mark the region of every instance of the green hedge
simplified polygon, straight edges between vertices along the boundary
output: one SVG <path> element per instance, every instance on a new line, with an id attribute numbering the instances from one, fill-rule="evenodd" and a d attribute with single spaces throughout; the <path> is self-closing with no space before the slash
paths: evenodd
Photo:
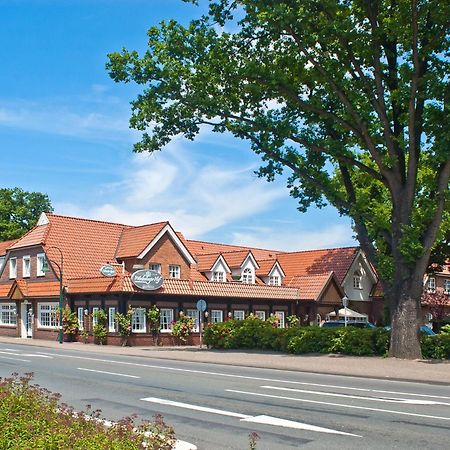
<path id="1" fill-rule="evenodd" d="M 372 329 L 362 329 L 353 327 L 341 328 L 295 327 L 283 329 L 275 328 L 268 322 L 251 316 L 243 320 L 229 320 L 225 322 L 210 325 L 205 329 L 204 340 L 205 344 L 212 348 L 221 349 L 260 349 L 280 351 L 296 354 L 315 353 L 339 353 L 349 355 L 375 355 L 384 356 L 388 353 L 390 337 L 390 332 L 382 328 Z M 450 359 L 450 334 L 440 334 L 436 336 L 421 336 L 422 351 L 425 358 Z"/>

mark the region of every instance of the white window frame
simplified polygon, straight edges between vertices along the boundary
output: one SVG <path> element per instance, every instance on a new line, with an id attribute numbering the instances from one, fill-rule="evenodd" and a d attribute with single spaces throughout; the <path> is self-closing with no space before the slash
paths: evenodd
<path id="1" fill-rule="evenodd" d="M 100 309 L 100 307 L 93 307 L 92 310 L 92 326 L 96 326 L 98 323 L 98 318 L 97 318 L 95 313 L 99 311 Z"/>
<path id="2" fill-rule="evenodd" d="M 38 303 L 38 318 L 39 328 L 52 329 L 58 328 L 59 324 L 56 315 L 57 310 L 58 311 L 58 303 Z M 48 314 L 48 319 L 43 320 Z"/>
<path id="3" fill-rule="evenodd" d="M 132 321 L 132 332 L 135 333 L 145 333 L 146 331 L 146 309 L 143 307 L 136 307 L 138 308 L 133 308 Z"/>
<path id="4" fill-rule="evenodd" d="M 186 315 L 189 317 L 193 318 L 195 321 L 193 332 L 199 332 L 199 313 L 197 309 L 187 309 L 186 311 Z"/>
<path id="5" fill-rule="evenodd" d="M 233 319 L 236 320 L 244 320 L 245 318 L 245 311 L 243 310 L 234 310 L 233 313 Z"/>
<path id="6" fill-rule="evenodd" d="M 446 294 L 450 294 L 450 279 L 446 279 L 445 281 L 444 279 L 444 293 Z"/>
<path id="7" fill-rule="evenodd" d="M 25 255 L 27 256 L 23 256 L 22 261 L 22 277 L 25 278 L 29 278 L 31 275 L 31 259 L 30 255 Z"/>
<path id="8" fill-rule="evenodd" d="M 160 323 L 161 331 L 162 333 L 166 333 L 171 332 L 172 328 L 172 324 L 174 316 L 174 312 L 173 308 L 160 308 Z"/>
<path id="9" fill-rule="evenodd" d="M 157 263 L 151 263 L 153 264 L 149 264 L 149 270 L 152 270 L 158 272 L 160 275 L 161 273 L 161 264 Z"/>
<path id="10" fill-rule="evenodd" d="M 37 277 L 41 277 L 45 276 L 45 272 L 43 271 L 44 265 L 44 263 L 46 259 L 46 257 L 45 253 L 38 253 L 36 259 L 37 263 L 36 266 L 36 273 Z"/>
<path id="11" fill-rule="evenodd" d="M 355 271 L 353 275 L 353 288 L 361 290 L 362 288 L 362 278 L 361 274 L 357 271 Z"/>
<path id="12" fill-rule="evenodd" d="M 77 307 L 77 311 L 78 325 L 80 331 L 83 331 L 84 329 L 84 308 L 82 307 Z"/>
<path id="13" fill-rule="evenodd" d="M 241 282 L 247 284 L 254 284 L 254 276 L 253 272 L 251 268 L 247 267 L 247 268 L 243 270 L 241 277 Z"/>
<path id="14" fill-rule="evenodd" d="M 285 312 L 283 311 L 275 311 L 274 313 L 275 315 L 278 319 L 278 328 L 285 328 Z"/>
<path id="15" fill-rule="evenodd" d="M 109 307 L 108 310 L 108 328 L 109 332 L 116 332 L 116 307 Z"/>
<path id="16" fill-rule="evenodd" d="M 274 276 L 269 276 L 269 285 L 276 286 L 281 286 L 281 280 L 280 276 L 276 275 L 272 275 Z"/>
<path id="17" fill-rule="evenodd" d="M 253 314 L 261 320 L 264 321 L 266 320 L 266 311 L 260 310 L 256 310 Z"/>
<path id="18" fill-rule="evenodd" d="M 17 315 L 16 304 L 14 303 L 1 303 L 0 306 L 0 325 L 5 326 L 10 326 L 15 327 L 17 324 Z"/>
<path id="19" fill-rule="evenodd" d="M 215 271 L 213 272 L 212 281 L 219 282 L 224 282 L 225 280 L 225 273 L 222 271 Z"/>
<path id="20" fill-rule="evenodd" d="M 9 260 L 9 277 L 10 279 L 14 279 L 17 278 L 17 258 L 15 257 L 11 257 Z"/>
<path id="21" fill-rule="evenodd" d="M 213 309 L 210 313 L 210 322 L 213 323 L 219 323 L 223 322 L 223 310 L 219 310 Z"/>
<path id="22" fill-rule="evenodd" d="M 181 277 L 181 266 L 179 265 L 178 265 L 173 264 L 169 265 L 169 278 L 174 279 L 180 279 Z"/>
<path id="23" fill-rule="evenodd" d="M 1 256 L 0 259 L 0 271 L 3 267 L 5 262 L 6 257 L 5 256 Z"/>
<path id="24" fill-rule="evenodd" d="M 436 281 L 435 277 L 429 277 L 427 283 L 427 290 L 432 293 L 436 292 Z"/>

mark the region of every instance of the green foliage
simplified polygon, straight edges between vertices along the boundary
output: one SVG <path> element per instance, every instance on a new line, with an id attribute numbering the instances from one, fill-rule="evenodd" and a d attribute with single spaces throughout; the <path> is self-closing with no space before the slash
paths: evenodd
<path id="1" fill-rule="evenodd" d="M 195 325 L 195 320 L 192 318 L 184 314 L 180 314 L 178 320 L 173 324 L 172 329 L 172 335 L 179 339 L 185 343 L 187 339 L 192 333 L 193 329 Z"/>
<path id="2" fill-rule="evenodd" d="M 52 212 L 53 208 L 47 195 L 36 192 L 26 192 L 19 188 L 2 188 L 0 191 L 0 241 L 18 238 L 33 227 L 34 227 L 39 216 L 43 212 Z"/>
<path id="3" fill-rule="evenodd" d="M 132 333 L 132 320 L 133 312 L 132 308 L 129 308 L 126 314 L 117 313 L 115 317 L 116 323 L 117 321 L 118 331 L 119 335 L 123 337 L 127 337 L 131 335 Z"/>
<path id="4" fill-rule="evenodd" d="M 93 333 L 96 343 L 101 345 L 106 343 L 107 331 L 107 326 L 106 328 L 107 320 L 107 314 L 102 308 L 93 313 L 93 316 L 97 321 L 96 325 L 93 326 Z"/>
<path id="5" fill-rule="evenodd" d="M 311 353 L 331 353 L 333 346 L 333 338 L 336 333 L 336 330 L 316 327 L 304 327 L 299 334 L 291 338 L 287 346 L 288 352 L 296 354 Z"/>
<path id="6" fill-rule="evenodd" d="M 148 323 L 150 331 L 153 335 L 157 335 L 159 334 L 161 330 L 160 317 L 160 312 L 159 308 L 155 305 L 153 305 L 147 312 Z"/>
<path id="7" fill-rule="evenodd" d="M 440 333 L 434 336 L 421 335 L 421 341 L 422 353 L 424 358 L 441 359 L 450 359 L 450 334 L 446 333 Z"/>
<path id="8" fill-rule="evenodd" d="M 79 413 L 75 412 L 71 407 L 59 402 L 60 394 L 54 394 L 38 386 L 30 384 L 32 373 L 21 377 L 15 374 L 10 378 L 0 378 L 0 421 L 2 428 L 0 435 L 0 448 L 7 450 L 36 449 L 57 450 L 139 450 L 149 449 L 156 450 L 167 450 L 172 449 L 175 443 L 175 431 L 164 423 L 161 416 L 155 416 L 155 421 L 135 424 L 132 418 L 124 418 L 111 427 L 105 427 L 101 419 L 100 411 L 94 411 L 87 407 L 86 411 Z"/>
<path id="9" fill-rule="evenodd" d="M 289 327 L 296 327 L 300 325 L 300 319 L 295 315 L 290 315 L 286 317 L 286 321 Z"/>
<path id="10" fill-rule="evenodd" d="M 76 313 L 71 311 L 67 305 L 63 310 L 62 321 L 63 332 L 65 335 L 74 336 L 78 333 L 79 327 L 78 318 Z"/>

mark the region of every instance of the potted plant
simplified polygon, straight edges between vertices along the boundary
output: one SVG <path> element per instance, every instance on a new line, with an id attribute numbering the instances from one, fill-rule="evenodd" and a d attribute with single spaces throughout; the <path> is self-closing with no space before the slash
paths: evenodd
<path id="1" fill-rule="evenodd" d="M 153 305 L 147 312 L 148 323 L 150 332 L 151 333 L 153 337 L 154 345 L 158 345 L 159 343 L 159 337 L 161 329 L 160 318 L 160 309 L 155 306 L 157 305 Z"/>
<path id="2" fill-rule="evenodd" d="M 107 331 L 106 325 L 107 321 L 107 315 L 105 311 L 100 309 L 93 313 L 93 318 L 95 318 L 97 323 L 94 326 L 92 331 L 94 338 L 94 342 L 99 345 L 102 345 L 106 343 Z"/>
<path id="3" fill-rule="evenodd" d="M 62 327 L 64 338 L 66 342 L 73 342 L 79 330 L 79 324 L 77 316 L 75 312 L 72 312 L 68 306 L 63 309 L 62 322 Z"/>
<path id="4" fill-rule="evenodd" d="M 121 346 L 125 346 L 129 345 L 128 339 L 132 332 L 132 322 L 133 310 L 130 306 L 126 314 L 117 313 L 115 317 L 118 329 L 118 332 L 121 337 Z"/>
<path id="5" fill-rule="evenodd" d="M 195 325 L 195 320 L 192 318 L 181 313 L 178 320 L 174 322 L 172 329 L 172 335 L 178 339 L 184 344 L 186 343 L 187 339 L 192 332 Z"/>

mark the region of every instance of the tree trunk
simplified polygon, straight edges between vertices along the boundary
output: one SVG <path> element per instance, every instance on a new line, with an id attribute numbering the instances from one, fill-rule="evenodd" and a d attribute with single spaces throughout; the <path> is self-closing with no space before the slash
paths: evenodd
<path id="1" fill-rule="evenodd" d="M 419 301 L 413 298 L 410 293 L 405 288 L 406 292 L 401 293 L 397 300 L 393 298 L 390 304 L 395 306 L 391 313 L 391 338 L 389 356 L 404 359 L 422 359 L 419 332 L 419 321 L 420 305 Z"/>

